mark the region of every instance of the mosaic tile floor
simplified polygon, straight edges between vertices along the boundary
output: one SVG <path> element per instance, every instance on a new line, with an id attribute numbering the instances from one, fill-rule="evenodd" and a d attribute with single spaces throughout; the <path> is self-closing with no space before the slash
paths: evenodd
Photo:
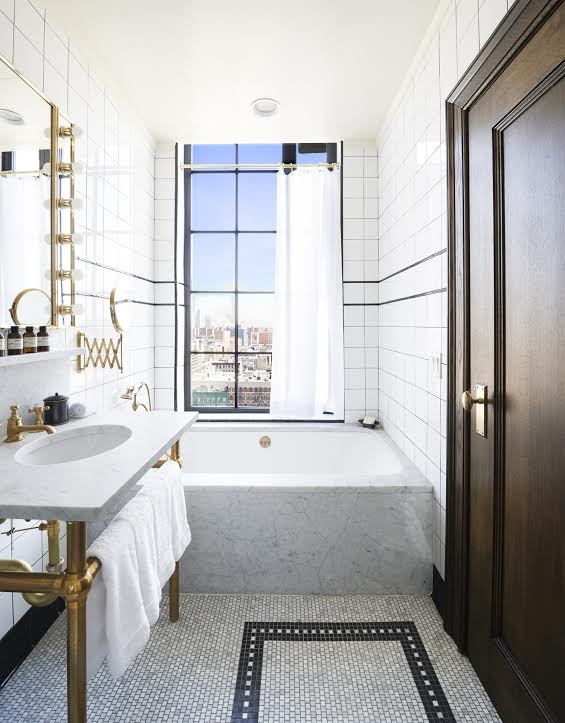
<path id="1" fill-rule="evenodd" d="M 416 723 L 433 720 L 479 723 L 500 721 L 467 659 L 459 655 L 452 641 L 443 632 L 441 622 L 430 598 L 423 596 L 356 596 L 334 597 L 305 596 L 181 595 L 181 621 L 175 625 L 168 622 L 166 599 L 148 645 L 122 680 L 113 682 L 104 664 L 89 685 L 88 720 L 92 723 L 182 721 L 193 723 L 235 723 L 243 720 L 264 723 Z M 0 692 L 0 723 L 65 721 L 65 619 L 62 615 L 38 646 Z"/>

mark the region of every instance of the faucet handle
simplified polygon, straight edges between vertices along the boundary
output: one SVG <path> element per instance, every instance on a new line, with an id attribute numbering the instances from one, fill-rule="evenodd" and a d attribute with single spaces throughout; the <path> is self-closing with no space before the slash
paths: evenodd
<path id="1" fill-rule="evenodd" d="M 22 426 L 22 420 L 18 412 L 20 406 L 16 404 L 10 406 L 11 413 L 6 424 L 7 435 L 4 441 L 7 442 L 18 442 L 22 440 L 23 436 L 19 430 Z"/>
<path id="2" fill-rule="evenodd" d="M 42 406 L 38 405 L 28 409 L 28 413 L 35 413 L 36 418 L 34 424 L 36 425 L 40 425 L 44 424 L 43 413 L 50 410 L 50 406 Z"/>
<path id="3" fill-rule="evenodd" d="M 13 424 L 21 424 L 22 420 L 19 413 L 20 405 L 16 404 L 10 405 L 11 415 L 10 413 L 9 421 Z"/>

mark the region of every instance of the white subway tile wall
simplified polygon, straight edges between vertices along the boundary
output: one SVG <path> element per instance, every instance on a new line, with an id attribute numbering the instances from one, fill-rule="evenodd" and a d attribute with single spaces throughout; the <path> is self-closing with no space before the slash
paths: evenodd
<path id="1" fill-rule="evenodd" d="M 421 48 L 418 62 L 392 107 L 378 140 L 380 223 L 378 251 L 379 278 L 378 361 L 378 392 L 379 416 L 384 428 L 434 486 L 434 563 L 443 577 L 445 556 L 446 464 L 447 301 L 447 252 L 445 98 L 513 3 L 502 0 L 451 0 L 436 23 L 425 47 Z M 365 337 L 372 327 L 365 324 Z"/>
<path id="2" fill-rule="evenodd" d="M 107 296 L 114 285 L 137 303 L 132 304 L 131 327 L 124 337 L 124 371 L 96 368 L 77 374 L 70 362 L 55 362 L 23 367 L 0 368 L 0 434 L 4 431 L 9 404 L 21 403 L 22 409 L 56 391 L 71 393 L 71 402 L 81 398 L 100 410 L 131 404 L 119 398 L 128 385 L 145 381 L 154 389 L 154 195 L 155 143 L 135 115 L 103 85 L 88 62 L 37 3 L 24 0 L 0 0 L 0 53 L 59 106 L 72 122 L 82 126 L 84 134 L 77 142 L 78 157 L 87 167 L 85 175 L 77 177 L 77 194 L 84 202 L 84 210 L 76 214 L 77 230 L 85 234 L 85 245 L 77 248 L 78 266 L 86 275 L 79 285 L 79 301 L 86 309 L 76 323 L 90 336 L 116 337 L 109 314 Z M 46 560 L 46 539 L 38 530 L 11 536 L 0 535 L 0 556 L 23 558 L 39 570 Z M 2 593 L 0 597 L 0 638 L 18 621 L 28 608 L 19 594 Z M 76 329 L 51 333 L 52 348 L 74 347 Z M 0 527 L 0 532 L 33 525 L 23 520 L 9 520 Z"/>
<path id="3" fill-rule="evenodd" d="M 379 212 L 378 189 L 378 167 L 377 148 L 374 141 L 353 140 L 343 142 L 343 268 L 345 399 L 345 422 L 355 422 L 367 414 L 378 415 L 378 307 L 374 304 L 378 303 L 378 216 Z"/>
<path id="4" fill-rule="evenodd" d="M 182 282 L 184 278 L 183 257 L 184 237 L 181 226 L 179 230 L 177 254 L 177 284 L 175 280 L 175 143 L 157 145 L 155 160 L 155 255 L 154 259 L 156 316 L 156 327 L 158 331 L 155 341 L 155 383 L 156 409 L 175 409 L 175 378 L 177 395 L 177 409 L 184 409 L 184 289 Z M 175 301 L 178 297 L 176 326 L 177 332 L 175 337 Z M 175 356 L 175 342 L 178 346 L 178 352 Z M 181 202 L 180 209 L 185 206 Z"/>

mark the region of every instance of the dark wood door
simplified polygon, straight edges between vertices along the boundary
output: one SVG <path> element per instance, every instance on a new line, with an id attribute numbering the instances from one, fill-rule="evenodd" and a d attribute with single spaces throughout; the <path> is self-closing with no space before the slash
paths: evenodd
<path id="1" fill-rule="evenodd" d="M 467 112 L 468 190 L 468 308 L 470 393 L 476 397 L 476 385 L 487 385 L 487 403 L 473 405 L 468 423 L 469 537 L 468 617 L 468 655 L 505 722 L 565 721 L 565 5 L 560 5 Z M 483 415 L 485 437 L 476 430 Z"/>

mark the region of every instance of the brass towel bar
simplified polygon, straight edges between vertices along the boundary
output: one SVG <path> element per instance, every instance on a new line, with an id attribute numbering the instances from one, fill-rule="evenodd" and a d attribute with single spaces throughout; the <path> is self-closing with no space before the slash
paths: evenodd
<path id="1" fill-rule="evenodd" d="M 67 522 L 67 568 L 62 572 L 63 562 L 60 556 L 60 526 L 58 521 L 48 521 L 46 525 L 49 547 L 49 561 L 47 572 L 35 573 L 27 562 L 20 560 L 0 560 L 0 592 L 21 593 L 28 603 L 35 606 L 46 606 L 61 596 L 65 600 L 67 612 L 67 718 L 70 723 L 86 723 L 86 609 L 87 597 L 95 577 L 101 568 L 101 563 L 96 557 L 86 558 L 87 522 L 77 521 Z M 177 561 L 169 583 L 169 617 L 172 622 L 179 621 L 180 591 L 179 561 Z M 179 441 L 175 441 L 167 458 L 182 466 Z M 160 460 L 153 466 L 158 467 L 164 462 Z"/>

